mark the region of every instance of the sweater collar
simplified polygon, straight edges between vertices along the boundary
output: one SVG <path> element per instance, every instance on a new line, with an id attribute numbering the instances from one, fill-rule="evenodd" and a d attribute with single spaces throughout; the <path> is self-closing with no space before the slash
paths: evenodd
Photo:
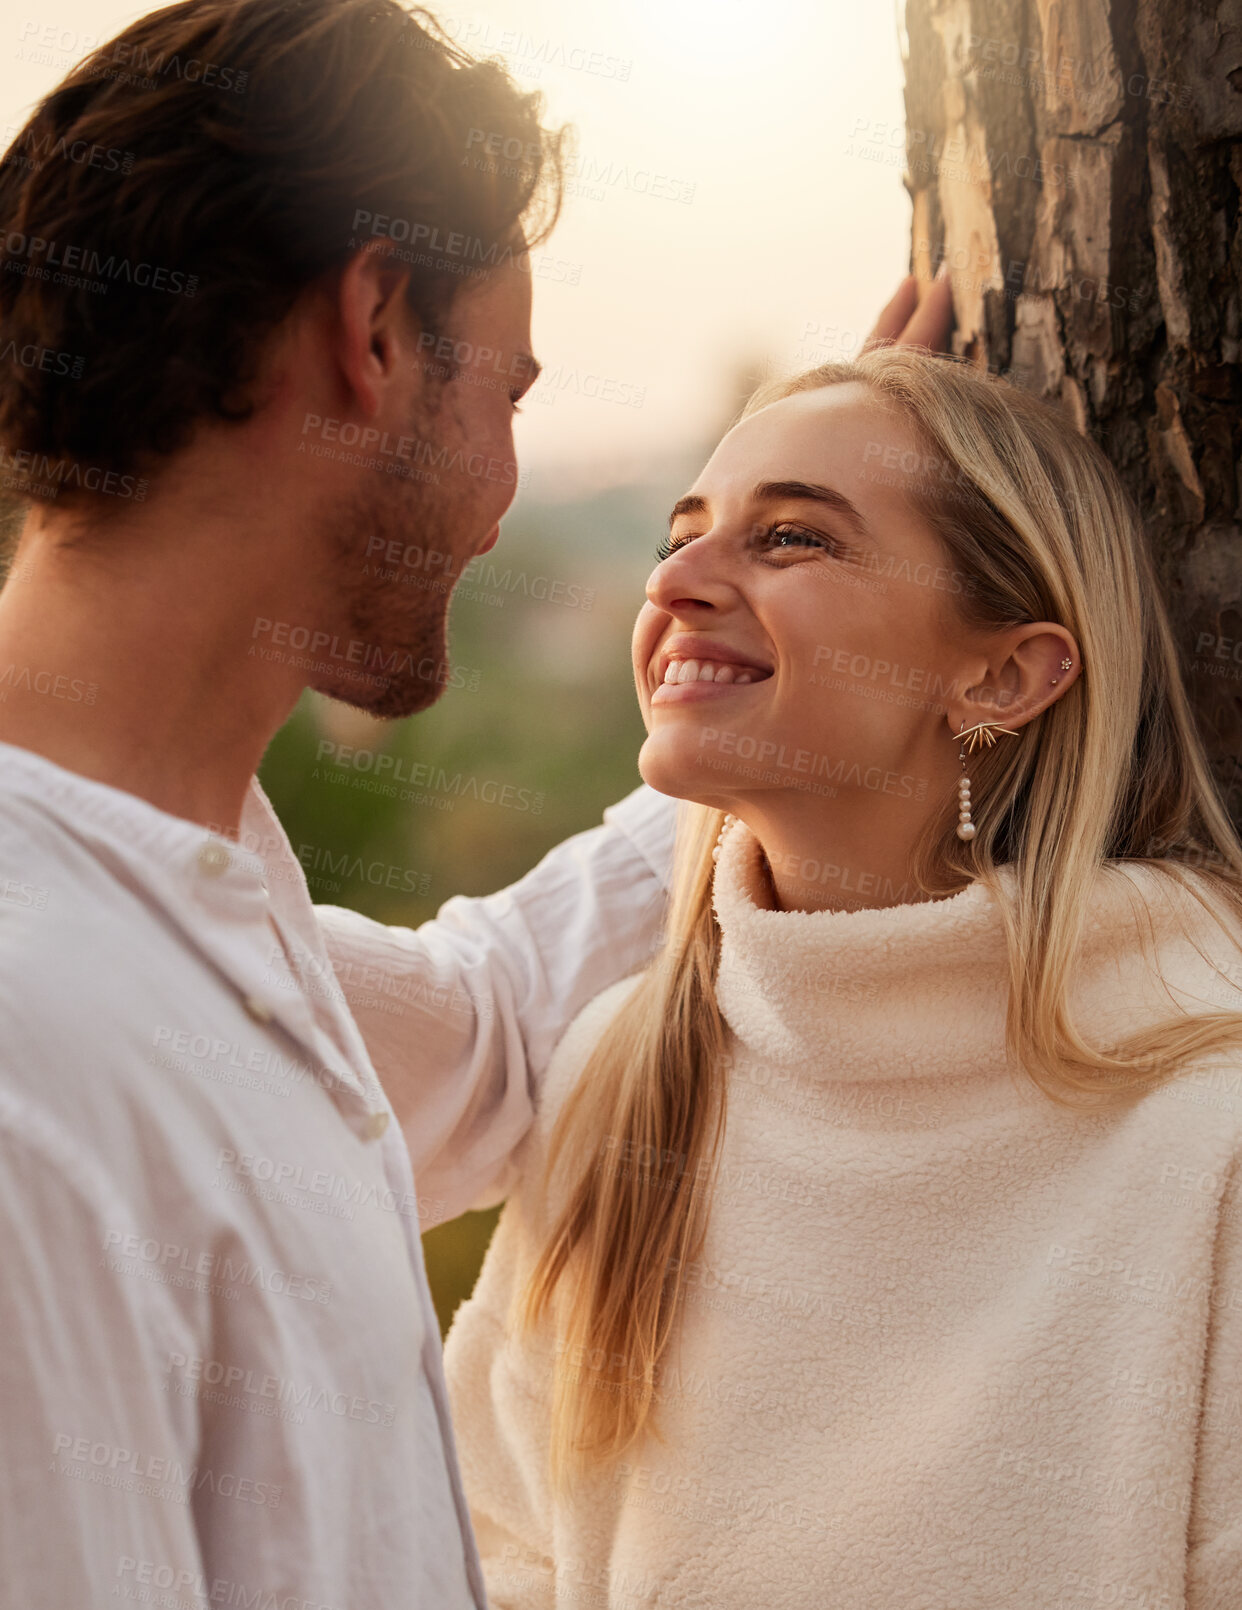
<path id="1" fill-rule="evenodd" d="M 877 908 L 808 912 L 774 910 L 761 848 L 746 825 L 737 820 L 724 836 L 713 882 L 713 902 L 722 937 L 716 993 L 721 1012 L 740 1045 L 768 1061 L 801 1064 L 809 1077 L 825 1080 L 967 1078 L 1015 1070 L 1004 1048 L 1009 976 L 1004 919 L 994 894 L 979 880 L 947 898 Z M 1097 1042 L 1176 1014 L 1177 1008 L 1242 1007 L 1237 990 L 1229 1000 L 1207 958 L 1238 972 L 1237 951 L 1194 897 L 1156 869 L 1130 862 L 1109 864 L 1097 874 L 1069 1002 L 1088 1039 Z M 1017 874 L 1002 866 L 1000 884 L 1012 897 Z M 1169 992 L 1152 968 L 1151 941 Z"/>

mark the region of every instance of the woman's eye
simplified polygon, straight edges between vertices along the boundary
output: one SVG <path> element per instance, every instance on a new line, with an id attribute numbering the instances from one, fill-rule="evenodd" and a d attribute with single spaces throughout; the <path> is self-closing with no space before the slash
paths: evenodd
<path id="1" fill-rule="evenodd" d="M 836 553 L 838 546 L 833 540 L 821 533 L 789 524 L 780 524 L 765 528 L 759 527 L 753 536 L 757 546 L 787 550 L 802 548 L 814 548 Z M 662 562 L 695 538 L 690 535 L 675 536 L 671 534 L 660 542 L 655 551 L 657 561 Z"/>
<path id="2" fill-rule="evenodd" d="M 790 525 L 776 525 L 767 529 L 762 535 L 762 540 L 771 546 L 785 549 L 801 547 L 808 547 L 832 550 L 836 544 L 822 534 Z"/>

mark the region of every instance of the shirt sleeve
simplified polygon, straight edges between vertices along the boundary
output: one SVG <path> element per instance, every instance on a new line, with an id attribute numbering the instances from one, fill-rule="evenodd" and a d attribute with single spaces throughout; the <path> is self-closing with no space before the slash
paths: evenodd
<path id="1" fill-rule="evenodd" d="M 193 1466 L 195 1437 L 182 1411 L 161 1390 L 160 1354 L 172 1332 L 161 1317 L 159 1295 L 145 1283 L 110 1270 L 106 1250 L 109 1232 L 125 1221 L 90 1181 L 44 1116 L 22 1111 L 10 1096 L 0 1099 L 0 1242 L 5 1252 L 0 1294 L 0 1399 L 4 1406 L 0 1482 L 0 1558 L 3 1562 L 4 1602 L 34 1610 L 90 1610 L 166 1586 L 182 1607 L 207 1607 L 203 1565 L 193 1511 L 173 1472 Z"/>
<path id="2" fill-rule="evenodd" d="M 1223 1195 L 1211 1302 L 1212 1308 L 1204 1376 L 1194 1502 L 1190 1521 L 1186 1610 L 1237 1610 L 1242 1592 L 1242 1177 L 1242 1158 L 1235 1158 L 1232 1180 Z"/>
<path id="3" fill-rule="evenodd" d="M 558 846 L 518 883 L 485 898 L 451 897 L 434 918 L 415 929 L 383 925 L 341 908 L 315 908 L 329 957 L 405 1136 L 413 1163 L 422 1229 L 503 1199 L 513 1187 L 512 1153 L 531 1124 L 538 1079 L 562 1033 L 589 999 L 645 964 L 660 941 L 670 874 L 677 802 L 644 786 L 604 812 L 604 825 L 576 835 Z"/>

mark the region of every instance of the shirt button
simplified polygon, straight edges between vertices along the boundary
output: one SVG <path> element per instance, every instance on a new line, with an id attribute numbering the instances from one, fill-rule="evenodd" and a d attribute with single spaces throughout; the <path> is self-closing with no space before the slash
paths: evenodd
<path id="1" fill-rule="evenodd" d="M 209 840 L 199 849 L 197 858 L 199 869 L 204 876 L 216 877 L 222 874 L 230 865 L 231 857 L 226 847 L 218 842 Z"/>
<path id="2" fill-rule="evenodd" d="M 272 1011 L 264 1002 L 253 996 L 248 995 L 243 998 L 243 1007 L 247 1014 L 256 1022 L 260 1024 L 266 1024 L 271 1022 L 273 1017 Z"/>
<path id="3" fill-rule="evenodd" d="M 388 1127 L 390 1115 L 386 1110 L 379 1110 L 369 1114 L 364 1127 L 365 1138 L 369 1140 L 377 1140 L 383 1136 Z"/>

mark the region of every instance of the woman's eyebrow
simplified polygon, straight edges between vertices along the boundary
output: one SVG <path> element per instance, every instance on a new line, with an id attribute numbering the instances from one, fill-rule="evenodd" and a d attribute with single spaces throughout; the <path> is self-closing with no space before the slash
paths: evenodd
<path id="1" fill-rule="evenodd" d="M 670 529 L 675 521 L 680 515 L 706 513 L 708 508 L 707 501 L 700 495 L 688 494 L 677 500 L 670 513 L 668 522 Z"/>
<path id="2" fill-rule="evenodd" d="M 793 480 L 760 482 L 753 490 L 751 496 L 757 502 L 784 500 L 814 501 L 829 507 L 849 521 L 860 535 L 870 535 L 866 521 L 853 503 L 843 494 L 831 488 L 814 483 Z M 669 515 L 669 527 L 680 515 L 708 513 L 708 501 L 700 495 L 688 494 L 675 503 Z"/>
<path id="3" fill-rule="evenodd" d="M 867 523 L 858 509 L 845 495 L 834 489 L 814 483 L 793 480 L 762 482 L 754 488 L 752 495 L 756 501 L 801 500 L 818 502 L 828 507 L 846 519 L 860 535 L 870 535 Z"/>

